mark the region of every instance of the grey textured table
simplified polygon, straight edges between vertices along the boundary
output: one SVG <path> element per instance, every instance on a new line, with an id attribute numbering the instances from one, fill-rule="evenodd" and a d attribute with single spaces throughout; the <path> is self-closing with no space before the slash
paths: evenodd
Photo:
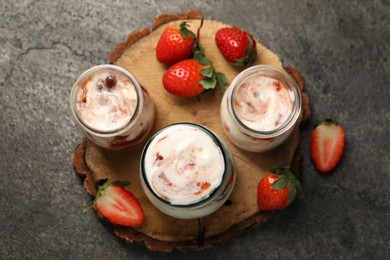
<path id="1" fill-rule="evenodd" d="M 14 1 L 2 0 L 0 4 L 0 130 L 2 137 L 0 143 L 0 259 L 138 259 L 159 258 L 186 259 L 190 258 L 275 259 L 390 259 L 390 190 L 389 186 L 390 160 L 390 107 L 389 102 L 390 10 L 389 1 L 267 1 L 248 0 L 242 6 L 229 1 L 169 1 L 107 1 Z M 151 27 L 151 21 L 157 14 L 175 11 L 179 12 L 196 7 L 207 17 L 244 28 L 281 57 L 286 65 L 295 65 L 306 79 L 307 90 L 312 100 L 313 120 L 302 129 L 301 149 L 304 155 L 304 197 L 285 210 L 275 213 L 271 220 L 265 224 L 257 225 L 218 246 L 204 250 L 163 254 L 148 251 L 143 244 L 128 244 L 114 235 L 111 227 L 97 218 L 92 209 L 83 215 L 83 209 L 92 199 L 84 190 L 79 179 L 73 172 L 70 159 L 73 149 L 81 140 L 81 135 L 71 117 L 68 104 L 69 91 L 76 77 L 88 67 L 107 62 L 109 51 L 131 31 L 144 26 Z M 345 126 L 347 135 L 346 153 L 340 164 L 332 174 L 324 176 L 317 173 L 310 160 L 308 143 L 311 127 L 320 115 L 330 115 Z"/>

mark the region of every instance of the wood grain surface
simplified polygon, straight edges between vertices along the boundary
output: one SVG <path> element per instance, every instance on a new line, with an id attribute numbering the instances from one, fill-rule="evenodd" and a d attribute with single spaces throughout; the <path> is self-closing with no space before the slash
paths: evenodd
<path id="1" fill-rule="evenodd" d="M 110 61 L 132 73 L 147 90 L 153 99 L 157 111 L 155 124 L 152 134 L 167 125 L 179 122 L 190 122 L 206 126 L 223 139 L 228 145 L 234 155 L 237 168 L 237 180 L 233 191 L 227 203 L 216 212 L 203 218 L 190 220 L 175 219 L 162 213 L 149 202 L 141 188 L 139 174 L 139 163 L 143 145 L 129 150 L 121 151 L 113 151 L 105 150 L 86 140 L 78 148 L 73 157 L 73 162 L 76 172 L 87 177 L 84 184 L 88 192 L 94 195 L 93 181 L 102 178 L 127 180 L 131 183 L 127 188 L 139 199 L 145 214 L 145 221 L 141 226 L 133 228 L 117 227 L 115 233 L 129 241 L 144 241 L 147 247 L 153 250 L 164 251 L 169 251 L 175 248 L 202 247 L 218 243 L 230 237 L 236 232 L 246 228 L 257 222 L 266 221 L 271 213 L 263 213 L 258 211 L 256 198 L 258 181 L 265 175 L 267 170 L 282 164 L 292 164 L 299 142 L 299 125 L 295 129 L 290 137 L 282 145 L 271 151 L 263 153 L 253 153 L 242 151 L 234 146 L 223 133 L 220 123 L 220 105 L 222 94 L 218 88 L 194 98 L 178 98 L 166 92 L 162 85 L 162 77 L 167 67 L 159 63 L 154 55 L 157 42 L 163 30 L 171 23 L 180 24 L 182 20 L 166 19 L 167 23 L 157 21 L 154 30 L 141 29 L 130 34 L 127 42 L 120 43 L 113 51 L 110 56 Z M 207 57 L 211 59 L 217 71 L 223 72 L 227 76 L 229 84 L 237 74 L 245 68 L 235 68 L 225 60 L 216 47 L 214 36 L 217 30 L 228 25 L 214 20 L 204 20 L 200 36 L 201 45 L 205 48 Z M 257 50 L 258 56 L 254 64 L 267 64 L 282 68 L 283 65 L 279 57 L 257 41 Z M 296 79 L 302 91 L 304 83 L 303 79 L 295 68 L 286 69 Z M 199 15 L 187 21 L 191 30 L 196 31 L 200 24 Z M 301 118 L 306 119 L 310 117 L 308 99 L 306 94 L 307 101 Z"/>

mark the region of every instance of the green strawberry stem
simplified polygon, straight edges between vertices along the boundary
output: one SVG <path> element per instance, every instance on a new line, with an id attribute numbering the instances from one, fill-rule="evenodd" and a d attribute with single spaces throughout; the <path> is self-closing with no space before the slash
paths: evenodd
<path id="1" fill-rule="evenodd" d="M 96 198 L 97 198 L 102 195 L 107 188 L 107 187 L 111 185 L 123 186 L 127 186 L 131 183 L 130 182 L 121 180 L 115 180 L 111 182 L 108 181 L 108 179 L 100 179 L 95 182 L 95 185 L 98 189 L 98 193 L 97 191 Z"/>
<path id="2" fill-rule="evenodd" d="M 197 38 L 199 42 L 200 39 L 200 31 L 203 25 L 204 19 L 202 18 L 200 22 L 200 25 L 197 31 Z"/>
<path id="3" fill-rule="evenodd" d="M 131 183 L 130 182 L 121 180 L 117 180 L 110 182 L 109 182 L 107 178 L 102 179 L 96 180 L 94 184 L 98 191 L 95 197 L 95 199 L 104 194 L 105 189 L 110 185 L 127 186 Z M 92 208 L 95 202 L 95 200 L 94 200 L 90 202 L 83 208 L 83 213 L 85 214 L 91 208 Z"/>
<path id="4" fill-rule="evenodd" d="M 196 39 L 196 37 L 194 33 L 190 30 L 187 29 L 188 25 L 189 26 L 186 22 L 182 22 L 179 26 L 179 30 L 180 34 L 183 38 L 189 37 L 193 39 Z"/>
<path id="5" fill-rule="evenodd" d="M 318 122 L 314 127 L 314 128 L 320 125 L 339 125 L 339 123 L 335 120 L 328 116 L 321 116 L 319 121 Z"/>
<path id="6" fill-rule="evenodd" d="M 84 206 L 82 213 L 83 211 L 83 214 L 85 214 L 93 207 L 94 203 L 94 201 L 89 202 L 86 206 Z"/>
<path id="7" fill-rule="evenodd" d="M 194 59 L 203 65 L 205 65 L 201 72 L 200 72 L 204 77 L 200 82 L 205 90 L 214 89 L 219 84 L 222 94 L 225 90 L 224 88 L 227 83 L 227 79 L 225 75 L 220 72 L 216 72 L 213 64 L 211 60 L 205 56 L 205 49 L 201 46 L 200 41 L 200 31 L 203 25 L 203 19 L 201 19 L 200 25 L 197 31 L 197 35 L 194 39 L 194 48 L 193 46 Z"/>

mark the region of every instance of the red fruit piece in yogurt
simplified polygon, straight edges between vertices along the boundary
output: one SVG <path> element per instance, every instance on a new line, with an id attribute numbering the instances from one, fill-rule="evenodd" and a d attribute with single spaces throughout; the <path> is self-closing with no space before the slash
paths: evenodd
<path id="1" fill-rule="evenodd" d="M 116 76 L 113 74 L 111 74 L 107 76 L 105 80 L 105 83 L 106 87 L 110 89 L 111 88 L 115 86 L 117 82 Z"/>
<path id="2" fill-rule="evenodd" d="M 273 84 L 274 85 L 276 90 L 279 92 L 281 89 L 281 83 L 278 81 L 274 81 Z"/>
<path id="3" fill-rule="evenodd" d="M 195 194 L 197 195 L 200 194 L 204 191 L 208 189 L 211 185 L 209 182 L 199 182 L 198 181 L 197 186 L 200 187 L 199 192 L 198 190 Z"/>
<path id="4" fill-rule="evenodd" d="M 162 160 L 165 158 L 159 153 L 157 153 L 156 156 L 156 161 L 158 160 Z"/>

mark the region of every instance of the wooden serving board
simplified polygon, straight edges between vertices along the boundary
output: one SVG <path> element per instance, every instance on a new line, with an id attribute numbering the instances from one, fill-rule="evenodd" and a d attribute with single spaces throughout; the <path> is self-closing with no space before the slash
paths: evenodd
<path id="1" fill-rule="evenodd" d="M 145 213 L 145 222 L 139 227 L 131 228 L 115 226 L 115 234 L 129 241 L 143 241 L 149 249 L 161 251 L 170 251 L 174 249 L 197 248 L 213 245 L 227 239 L 235 233 L 248 227 L 255 223 L 266 221 L 272 213 L 258 211 L 256 198 L 258 181 L 265 175 L 267 170 L 282 164 L 299 164 L 299 160 L 295 157 L 299 141 L 299 127 L 295 129 L 290 138 L 276 149 L 265 153 L 252 153 L 243 151 L 235 147 L 225 136 L 220 125 L 220 105 L 222 94 L 219 89 L 204 93 L 195 98 L 178 98 L 166 92 L 162 85 L 162 77 L 167 67 L 159 63 L 155 56 L 155 50 L 158 39 L 165 28 L 171 23 L 180 24 L 183 20 L 187 20 L 191 30 L 196 32 L 200 24 L 201 14 L 195 10 L 182 14 L 169 14 L 155 17 L 153 32 L 146 28 L 131 33 L 127 40 L 117 45 L 110 55 L 110 62 L 129 70 L 149 92 L 155 104 L 157 112 L 155 125 L 152 134 L 167 125 L 178 122 L 190 122 L 202 125 L 209 128 L 226 141 L 234 155 L 237 167 L 237 181 L 232 194 L 226 203 L 216 212 L 204 218 L 189 220 L 176 219 L 166 215 L 154 207 L 147 199 L 141 188 L 139 174 L 139 162 L 143 145 L 130 150 L 120 151 L 111 151 L 103 149 L 84 139 L 83 143 L 78 146 L 72 158 L 75 171 L 85 178 L 84 185 L 89 194 L 96 195 L 94 181 L 103 178 L 107 178 L 111 180 L 128 180 L 131 184 L 127 187 L 138 199 Z M 209 20 L 204 20 L 200 35 L 200 41 L 206 52 L 206 56 L 212 60 L 217 71 L 223 72 L 227 76 L 229 84 L 237 74 L 245 68 L 235 68 L 226 61 L 216 47 L 214 36 L 217 30 L 228 25 L 217 21 Z M 257 49 L 258 57 L 254 64 L 268 64 L 283 68 L 280 58 L 257 41 Z M 300 120 L 304 120 L 310 117 L 310 111 L 307 96 L 304 92 L 304 105 L 303 114 Z M 303 90 L 303 79 L 295 68 L 287 68 L 290 72 Z"/>

